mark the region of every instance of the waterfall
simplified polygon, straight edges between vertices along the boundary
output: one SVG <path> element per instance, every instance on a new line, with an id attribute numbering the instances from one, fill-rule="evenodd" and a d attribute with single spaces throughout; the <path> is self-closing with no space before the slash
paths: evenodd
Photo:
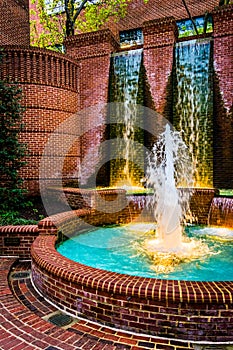
<path id="1" fill-rule="evenodd" d="M 223 197 L 215 197 L 212 202 L 211 205 L 208 220 L 208 224 L 211 225 L 222 226 L 229 227 L 233 227 L 233 198 Z"/>
<path id="2" fill-rule="evenodd" d="M 173 123 L 175 128 L 183 132 L 182 137 L 189 149 L 193 164 L 195 184 L 196 187 L 213 187 L 213 104 L 211 54 L 211 41 L 204 39 L 200 40 L 193 40 L 176 44 L 175 53 L 174 101 L 173 106 Z"/>
<path id="3" fill-rule="evenodd" d="M 142 49 L 137 49 L 115 54 L 112 55 L 112 65 L 110 81 L 110 102 L 118 103 L 116 108 L 115 125 L 111 126 L 110 135 L 110 139 L 118 138 L 118 159 L 116 159 L 110 163 L 110 185 L 140 185 L 140 180 L 143 176 L 143 168 L 136 165 L 143 164 L 144 154 L 137 149 L 136 142 L 143 143 L 143 132 L 137 130 L 136 126 L 139 115 L 137 107 L 137 104 L 143 104 L 143 94 L 141 90 L 143 88 L 140 82 L 140 72 L 142 64 Z"/>

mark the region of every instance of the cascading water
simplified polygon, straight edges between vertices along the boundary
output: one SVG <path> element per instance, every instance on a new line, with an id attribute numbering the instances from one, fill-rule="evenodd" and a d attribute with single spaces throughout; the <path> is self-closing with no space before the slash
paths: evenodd
<path id="1" fill-rule="evenodd" d="M 144 156 L 143 152 L 138 152 L 135 148 L 135 141 L 143 143 L 143 133 L 136 130 L 137 118 L 139 118 L 137 106 L 138 103 L 143 103 L 142 98 L 143 95 L 140 90 L 140 71 L 142 63 L 142 49 L 138 49 L 120 53 L 113 54 L 112 59 L 111 85 L 110 96 L 110 102 L 118 102 L 115 117 L 116 124 L 115 129 L 112 125 L 110 133 L 111 139 L 118 137 L 119 142 L 118 149 L 119 158 L 111 162 L 110 179 L 110 184 L 111 186 L 127 184 L 128 185 L 139 185 L 143 174 L 142 169 L 137 168 L 136 164 L 138 163 L 142 164 Z M 141 158 L 139 163 L 139 157 Z"/>
<path id="2" fill-rule="evenodd" d="M 213 103 L 211 55 L 211 41 L 206 39 L 176 43 L 175 56 L 174 102 L 173 115 L 173 125 L 178 130 L 183 131 L 183 139 L 189 149 L 192 158 L 194 173 L 195 187 L 213 187 Z"/>
<path id="3" fill-rule="evenodd" d="M 211 205 L 209 214 L 208 223 L 210 225 L 220 226 L 229 227 L 233 227 L 233 198 L 221 197 L 215 197 L 212 202 Z"/>

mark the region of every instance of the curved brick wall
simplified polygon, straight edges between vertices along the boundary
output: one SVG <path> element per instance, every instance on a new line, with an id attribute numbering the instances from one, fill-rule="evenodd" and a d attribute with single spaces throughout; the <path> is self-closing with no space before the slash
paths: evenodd
<path id="1" fill-rule="evenodd" d="M 63 55 L 47 50 L 32 48 L 22 48 L 9 46 L 5 46 L 4 51 L 5 55 L 3 63 L 1 67 L 1 78 L 6 78 L 10 81 L 19 83 L 23 93 L 23 98 L 22 103 L 26 108 L 23 118 L 24 127 L 20 135 L 20 140 L 27 145 L 28 155 L 26 159 L 27 164 L 21 170 L 21 175 L 24 180 L 24 186 L 29 190 L 30 194 L 38 194 L 39 190 L 38 175 L 39 177 L 39 167 L 41 156 L 47 141 L 52 132 L 63 122 L 74 114 L 78 109 L 78 67 L 75 61 Z M 65 157 L 63 173 L 58 176 L 68 179 L 76 169 L 77 159 L 80 153 L 80 146 L 78 142 L 72 148 L 67 155 L 63 154 L 60 150 L 54 157 Z M 76 130 L 66 130 L 67 136 L 67 140 L 72 137 Z M 49 176 L 54 177 L 56 170 L 50 169 Z"/>
<path id="2" fill-rule="evenodd" d="M 32 256 L 32 274 L 34 283 L 43 295 L 62 309 L 76 316 L 82 316 L 101 323 L 126 330 L 169 338 L 192 341 L 201 341 L 224 342 L 233 340 L 232 308 L 233 300 L 233 282 L 199 282 L 164 280 L 125 275 L 92 268 L 72 261 L 60 255 L 55 248 L 57 240 L 58 229 L 64 232 L 71 234 L 79 229 L 83 229 L 83 223 L 89 223 L 97 225 L 108 223 L 119 216 L 123 217 L 121 213 L 103 215 L 92 210 L 85 209 L 72 212 L 59 214 L 41 221 L 39 225 L 39 235 L 33 243 L 31 252 Z"/>
<path id="3" fill-rule="evenodd" d="M 82 316 L 94 321 L 100 322 L 106 325 L 136 332 L 192 341 L 206 341 L 221 342 L 233 340 L 233 326 L 230 320 L 233 312 L 232 305 L 233 282 L 197 282 L 171 281 L 136 277 L 108 272 L 103 270 L 91 268 L 71 261 L 63 257 L 55 250 L 56 235 L 49 236 L 39 236 L 32 245 L 32 270 L 34 283 L 43 295 L 62 309 L 76 316 Z"/>

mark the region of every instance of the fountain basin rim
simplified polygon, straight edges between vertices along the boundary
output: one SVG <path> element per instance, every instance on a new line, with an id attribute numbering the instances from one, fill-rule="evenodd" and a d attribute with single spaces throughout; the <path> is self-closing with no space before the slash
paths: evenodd
<path id="1" fill-rule="evenodd" d="M 34 242 L 31 249 L 32 260 L 41 270 L 45 271 L 49 274 L 73 283 L 109 293 L 117 294 L 129 297 L 135 297 L 158 300 L 159 301 L 170 300 L 174 302 L 205 303 L 232 303 L 233 297 L 233 281 L 206 282 L 202 282 L 179 280 L 170 280 L 151 278 L 147 278 L 122 274 L 94 268 L 73 261 L 63 256 L 57 252 L 55 247 L 57 238 L 56 235 L 39 235 Z"/>

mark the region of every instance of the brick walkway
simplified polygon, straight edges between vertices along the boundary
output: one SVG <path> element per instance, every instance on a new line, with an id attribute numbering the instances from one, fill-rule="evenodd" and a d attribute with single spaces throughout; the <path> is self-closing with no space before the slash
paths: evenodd
<path id="1" fill-rule="evenodd" d="M 57 309 L 45 301 L 34 289 L 31 283 L 30 274 L 30 263 L 26 262 L 17 263 L 16 259 L 10 258 L 0 258 L 0 307 L 1 311 L 0 320 L 0 349 L 7 350 L 30 350 L 34 349 L 57 350 L 77 350 L 81 349 L 90 350 L 124 350 L 158 349 L 171 350 L 183 350 L 192 349 L 191 344 L 140 335 L 130 334 L 115 330 L 87 321 L 79 319 L 73 319 L 73 323 L 64 327 L 60 327 L 45 320 L 50 316 L 59 313 Z"/>

